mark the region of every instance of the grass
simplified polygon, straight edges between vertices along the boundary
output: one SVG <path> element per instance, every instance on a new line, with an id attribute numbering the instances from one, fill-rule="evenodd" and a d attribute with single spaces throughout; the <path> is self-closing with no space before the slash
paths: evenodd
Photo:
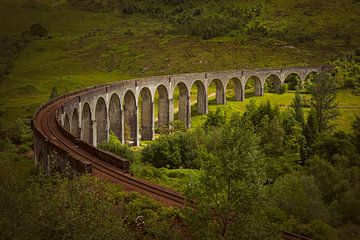
<path id="1" fill-rule="evenodd" d="M 143 163 L 140 161 L 134 161 L 131 165 L 131 169 L 132 173 L 136 176 L 147 180 L 178 191 L 184 193 L 187 189 L 190 184 L 198 180 L 202 172 L 201 170 L 193 169 L 174 169 L 160 168 L 156 168 L 151 165 Z"/>
<path id="2" fill-rule="evenodd" d="M 340 107 L 340 115 L 337 119 L 335 123 L 336 129 L 339 130 L 349 132 L 351 129 L 351 123 L 355 118 L 356 116 L 360 116 L 360 96 L 353 94 L 351 90 L 340 90 L 337 97 L 337 101 Z M 266 93 L 262 97 L 256 96 L 246 97 L 245 101 L 241 102 L 228 99 L 224 107 L 228 115 L 230 115 L 235 112 L 243 113 L 246 109 L 246 105 L 252 100 L 255 100 L 256 104 L 266 103 L 269 100 L 271 104 L 279 106 L 281 109 L 285 109 L 290 106 L 295 95 L 295 91 L 290 91 L 284 94 Z M 195 107 L 192 107 L 192 112 L 191 125 L 194 127 L 200 126 L 205 120 L 207 116 L 201 115 L 196 115 L 196 111 Z M 218 107 L 223 105 L 215 104 L 214 98 L 209 98 L 209 112 L 215 112 Z M 351 109 L 345 108 L 341 108 L 344 106 L 356 107 Z M 248 90 L 246 94 L 249 96 L 253 90 Z M 304 98 L 308 98 L 309 96 L 305 94 Z"/>

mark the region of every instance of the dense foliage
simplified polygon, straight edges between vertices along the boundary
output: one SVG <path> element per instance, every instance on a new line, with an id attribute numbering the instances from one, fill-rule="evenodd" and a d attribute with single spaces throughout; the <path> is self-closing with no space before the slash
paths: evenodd
<path id="1" fill-rule="evenodd" d="M 166 208 L 136 194 L 128 194 L 122 191 L 120 187 L 109 182 L 105 182 L 89 176 L 84 176 L 71 180 L 64 178 L 59 175 L 50 177 L 38 176 L 31 177 L 26 181 L 19 181 L 19 175 L 0 162 L 0 227 L 0 239 L 123 239 L 179 239 L 180 233 L 174 223 L 178 218 L 179 214 L 177 210 Z"/>
<path id="2" fill-rule="evenodd" d="M 192 134 L 187 132 L 177 132 L 167 135 L 163 135 L 158 139 L 144 148 L 142 152 L 142 158 L 144 162 L 148 162 L 152 164 L 156 167 L 179 168 L 199 168 L 200 166 L 199 162 L 197 161 L 198 157 L 197 148 L 198 148 L 198 144 L 196 140 Z"/>

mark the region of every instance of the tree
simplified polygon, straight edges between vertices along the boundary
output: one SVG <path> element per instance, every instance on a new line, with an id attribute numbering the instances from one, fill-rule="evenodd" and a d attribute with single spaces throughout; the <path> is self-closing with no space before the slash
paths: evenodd
<path id="1" fill-rule="evenodd" d="M 263 209 L 259 206 L 264 206 L 265 194 L 265 190 L 264 183 L 266 179 L 265 174 L 263 156 L 259 148 L 259 139 L 255 133 L 253 128 L 249 122 L 236 115 L 232 117 L 231 121 L 224 126 L 218 131 L 214 131 L 210 132 L 212 141 L 209 148 L 200 153 L 201 157 L 204 162 L 204 173 L 198 185 L 190 187 L 189 197 L 197 203 L 196 210 L 191 211 L 191 219 L 195 220 L 190 225 L 194 228 L 194 232 L 199 234 L 202 238 L 227 238 L 246 239 L 264 239 L 264 234 L 271 235 L 265 225 L 266 220 L 263 214 Z"/>
<path id="2" fill-rule="evenodd" d="M 56 86 L 54 87 L 53 87 L 50 95 L 49 98 L 50 99 L 57 98 L 55 97 L 59 96 L 59 92 Z"/>
<path id="3" fill-rule="evenodd" d="M 31 35 L 33 36 L 40 37 L 40 38 L 44 37 L 48 35 L 48 31 L 42 26 L 39 24 L 35 24 L 31 25 L 29 30 Z"/>
<path id="4" fill-rule="evenodd" d="M 316 124 L 317 127 L 316 132 L 320 133 L 330 129 L 332 120 L 333 122 L 339 114 L 339 112 L 336 101 L 336 97 L 337 87 L 335 79 L 330 75 L 326 73 L 321 73 L 314 76 L 313 83 L 308 85 L 307 89 L 311 95 L 311 99 L 310 104 L 312 109 L 314 109 Z"/>
<path id="5" fill-rule="evenodd" d="M 266 114 L 265 116 L 262 120 L 261 124 L 258 129 L 257 132 L 260 137 L 260 145 L 261 145 L 264 152 L 267 156 L 281 156 L 284 152 L 284 140 L 285 132 L 279 121 L 277 117 L 275 117 L 270 121 L 268 116 Z"/>
<path id="6" fill-rule="evenodd" d="M 226 113 L 221 109 L 223 108 L 218 107 L 216 110 L 216 112 L 209 112 L 203 126 L 206 131 L 210 130 L 213 127 L 218 127 L 224 124 L 225 124 L 226 118 Z"/>
<path id="7" fill-rule="evenodd" d="M 198 152 L 197 154 L 198 144 L 196 139 L 192 136 L 190 132 L 177 132 L 167 135 L 162 135 L 157 139 L 146 146 L 142 151 L 142 161 L 150 163 L 156 167 L 179 168 L 200 168 L 198 160 L 197 162 Z"/>
<path id="8" fill-rule="evenodd" d="M 299 122 L 303 127 L 304 123 L 304 115 L 302 107 L 302 96 L 300 94 L 299 90 L 296 90 L 296 93 L 291 106 L 293 108 L 294 112 L 294 116 L 295 120 Z"/>

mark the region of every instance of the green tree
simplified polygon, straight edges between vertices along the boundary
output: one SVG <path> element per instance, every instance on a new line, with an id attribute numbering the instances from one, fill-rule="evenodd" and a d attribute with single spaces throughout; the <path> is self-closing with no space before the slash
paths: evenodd
<path id="1" fill-rule="evenodd" d="M 284 214 L 286 215 L 286 220 L 293 218 L 302 223 L 308 223 L 313 220 L 318 219 L 324 222 L 328 222 L 330 218 L 329 212 L 323 202 L 321 192 L 316 183 L 314 177 L 297 173 L 287 174 L 277 180 L 272 187 L 271 192 L 271 203 Z"/>
<path id="2" fill-rule="evenodd" d="M 337 87 L 335 79 L 330 75 L 326 73 L 321 73 L 314 76 L 313 83 L 308 85 L 307 89 L 311 95 L 310 105 L 312 109 L 314 109 L 317 130 L 316 132 L 320 133 L 327 130 L 331 127 L 331 122 L 336 119 L 339 114 L 339 112 L 336 101 L 336 97 Z"/>
<path id="3" fill-rule="evenodd" d="M 51 93 L 49 97 L 49 99 L 52 99 L 58 96 L 59 96 L 59 92 L 56 86 L 54 88 L 53 86 Z"/>
<path id="4" fill-rule="evenodd" d="M 265 116 L 262 120 L 261 124 L 258 129 L 257 132 L 260 137 L 260 144 L 262 147 L 262 149 L 267 156 L 278 156 L 283 154 L 284 150 L 284 140 L 285 132 L 280 122 L 277 117 L 275 117 L 271 120 L 269 120 L 269 118 L 266 114 Z"/>
<path id="5" fill-rule="evenodd" d="M 265 174 L 263 157 L 259 147 L 259 139 L 254 132 L 253 127 L 239 116 L 233 116 L 230 122 L 228 123 L 218 131 L 211 132 L 212 136 L 211 148 L 202 151 L 201 156 L 204 162 L 204 173 L 198 185 L 190 187 L 189 196 L 197 203 L 196 211 L 191 211 L 191 219 L 196 219 L 192 223 L 193 231 L 204 238 L 220 238 L 225 239 L 229 238 L 246 239 L 264 239 L 264 234 L 271 235 L 265 224 L 266 220 L 263 214 L 263 208 L 265 201 L 265 190 L 264 183 L 266 178 Z M 203 221 L 198 222 L 199 218 Z"/>
<path id="6" fill-rule="evenodd" d="M 179 168 L 199 168 L 198 155 L 197 148 L 198 150 L 198 144 L 196 140 L 193 135 L 189 132 L 177 132 L 167 135 L 162 135 L 157 139 L 153 141 L 142 150 L 142 161 L 150 163 L 156 167 Z"/>
<path id="7" fill-rule="evenodd" d="M 209 112 L 203 125 L 204 129 L 207 131 L 214 127 L 218 127 L 224 124 L 225 124 L 226 119 L 226 115 L 225 111 L 221 110 L 223 109 L 219 107 L 216 110 L 216 112 Z"/>
<path id="8" fill-rule="evenodd" d="M 300 94 L 299 90 L 296 90 L 296 93 L 291 106 L 292 107 L 294 112 L 294 116 L 295 120 L 299 122 L 303 127 L 304 124 L 304 115 L 302 107 L 303 102 L 302 97 Z"/>

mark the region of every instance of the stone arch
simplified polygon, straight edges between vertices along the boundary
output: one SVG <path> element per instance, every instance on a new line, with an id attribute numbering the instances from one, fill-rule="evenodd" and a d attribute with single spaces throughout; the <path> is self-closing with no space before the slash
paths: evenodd
<path id="1" fill-rule="evenodd" d="M 120 100 L 119 96 L 115 93 L 111 96 L 109 104 L 109 131 L 113 132 L 118 139 L 122 141 L 122 113 Z"/>
<path id="2" fill-rule="evenodd" d="M 196 85 L 197 94 L 196 92 L 197 98 L 197 113 L 200 114 L 207 114 L 207 95 L 205 86 L 203 82 L 199 80 L 197 80 L 192 84 L 191 91 L 194 85 L 195 87 Z"/>
<path id="3" fill-rule="evenodd" d="M 175 88 L 175 90 L 177 86 L 179 90 L 179 97 L 178 114 L 178 118 L 179 120 L 184 122 L 187 127 L 191 126 L 190 125 L 190 99 L 189 92 L 188 88 L 185 83 L 181 82 L 180 82 L 176 84 Z"/>
<path id="4" fill-rule="evenodd" d="M 85 142 L 91 144 L 93 144 L 93 136 L 92 123 L 91 110 L 90 106 L 87 102 L 85 103 L 84 103 L 81 116 L 81 139 Z"/>
<path id="5" fill-rule="evenodd" d="M 96 131 L 96 143 L 99 144 L 105 141 L 107 141 L 107 112 L 106 103 L 103 97 L 99 97 L 97 101 L 95 111 Z"/>
<path id="6" fill-rule="evenodd" d="M 167 88 L 163 85 L 159 85 L 156 90 L 156 91 L 158 94 L 158 105 L 157 103 L 158 108 L 157 110 L 158 112 L 157 127 L 161 128 L 162 127 L 168 127 L 169 125 L 169 94 Z"/>
<path id="7" fill-rule="evenodd" d="M 305 74 L 304 77 L 303 81 L 305 82 L 309 81 L 309 78 L 318 73 L 317 71 L 313 70 L 314 71 L 310 71 Z"/>
<path id="8" fill-rule="evenodd" d="M 248 87 L 248 89 L 254 87 L 254 95 L 257 96 L 262 96 L 263 94 L 263 86 L 261 81 L 260 78 L 254 75 L 252 76 L 248 77 L 245 83 L 245 91 Z M 254 81 L 253 86 L 251 86 L 252 83 L 250 82 Z"/>
<path id="9" fill-rule="evenodd" d="M 74 108 L 71 121 L 71 126 L 70 124 L 71 128 L 70 131 L 75 137 L 79 137 L 80 136 L 79 127 L 79 114 L 77 108 Z"/>
<path id="10" fill-rule="evenodd" d="M 70 132 L 70 121 L 68 115 L 69 114 L 65 114 L 64 119 L 64 127 L 66 130 Z"/>
<path id="11" fill-rule="evenodd" d="M 303 82 L 302 82 L 300 74 L 296 72 L 290 72 L 288 73 L 287 73 L 284 79 L 284 83 L 288 84 L 288 89 L 291 90 L 295 90 L 297 86 L 300 87 L 302 86 Z"/>
<path id="12" fill-rule="evenodd" d="M 214 79 L 209 82 L 208 88 L 210 87 L 212 83 L 214 83 L 216 87 L 216 103 L 219 104 L 225 104 L 225 96 L 224 87 L 222 81 L 218 79 Z"/>
<path id="13" fill-rule="evenodd" d="M 270 92 L 281 93 L 281 80 L 279 76 L 275 74 L 270 74 L 265 78 L 265 82 L 263 83 L 267 84 L 267 90 Z"/>
<path id="14" fill-rule="evenodd" d="M 153 103 L 151 93 L 149 88 L 145 87 L 141 89 L 139 97 L 139 107 L 141 108 L 140 115 L 140 127 L 141 139 L 144 140 L 152 140 L 153 138 Z"/>
<path id="15" fill-rule="evenodd" d="M 232 87 L 234 90 L 234 100 L 237 101 L 243 101 L 243 93 L 242 84 L 240 79 L 236 77 L 230 78 L 226 85 L 225 90 L 226 94 L 233 89 L 231 89 Z"/>
<path id="16" fill-rule="evenodd" d="M 124 97 L 123 106 L 124 127 L 124 137 L 126 142 L 131 142 L 135 144 L 137 144 L 137 108 L 135 94 L 130 90 L 129 90 L 125 93 Z"/>

